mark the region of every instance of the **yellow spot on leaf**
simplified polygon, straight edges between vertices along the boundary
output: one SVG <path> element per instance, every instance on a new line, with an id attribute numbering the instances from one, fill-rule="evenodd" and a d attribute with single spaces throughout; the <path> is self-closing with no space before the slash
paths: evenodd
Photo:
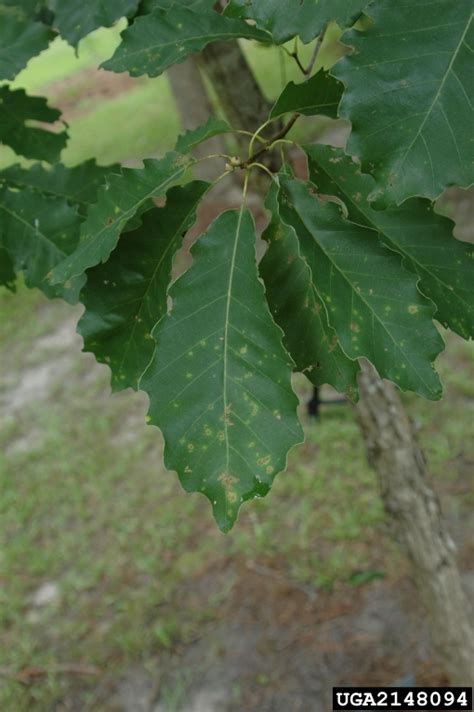
<path id="1" fill-rule="evenodd" d="M 227 473 L 223 473 L 218 477 L 218 481 L 222 484 L 225 494 L 226 498 L 229 503 L 235 503 L 239 497 L 235 491 L 234 486 L 238 481 L 238 479 Z"/>

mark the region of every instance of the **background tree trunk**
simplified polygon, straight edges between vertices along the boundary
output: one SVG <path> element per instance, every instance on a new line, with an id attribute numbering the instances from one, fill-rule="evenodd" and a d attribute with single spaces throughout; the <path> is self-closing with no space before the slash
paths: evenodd
<path id="1" fill-rule="evenodd" d="M 390 518 L 396 539 L 402 543 L 413 564 L 413 576 L 428 614 L 432 639 L 452 684 L 473 685 L 474 633 L 469 617 L 469 605 L 462 588 L 461 579 L 454 553 L 454 546 L 444 526 L 437 497 L 426 481 L 426 464 L 417 444 L 412 426 L 394 387 L 382 381 L 370 364 L 364 364 L 360 384 L 360 402 L 357 411 L 369 459 L 377 474 L 386 511 Z M 269 107 L 237 43 L 216 42 L 206 48 L 202 54 L 203 66 L 212 83 L 231 126 L 253 131 L 267 119 Z"/>
<path id="2" fill-rule="evenodd" d="M 168 71 L 168 75 L 177 107 L 182 121 L 183 130 L 191 130 L 205 123 L 213 112 L 211 103 L 208 97 L 200 70 L 194 58 L 190 57 L 184 62 L 171 66 Z M 194 154 L 199 158 L 210 154 L 225 153 L 225 142 L 222 136 L 216 136 L 196 147 Z M 216 171 L 212 161 L 202 161 L 195 169 L 195 176 L 204 180 L 212 181 L 215 176 Z"/>
<path id="3" fill-rule="evenodd" d="M 264 96 L 252 73 L 238 42 L 214 42 L 206 47 L 201 54 L 204 69 L 212 84 L 229 122 L 233 127 L 253 131 L 266 121 L 271 106 Z M 245 145 L 249 142 L 244 140 Z"/>
<path id="4" fill-rule="evenodd" d="M 463 590 L 455 556 L 455 547 L 444 525 L 437 496 L 428 484 L 426 464 L 422 453 L 416 442 L 412 426 L 394 386 L 381 380 L 372 365 L 364 362 L 360 379 L 360 400 L 357 411 L 367 450 L 369 461 L 377 473 L 385 509 L 389 516 L 395 536 L 403 545 L 413 563 L 413 576 L 428 614 L 432 639 L 452 684 L 474 685 L 474 632 L 469 604 Z"/>

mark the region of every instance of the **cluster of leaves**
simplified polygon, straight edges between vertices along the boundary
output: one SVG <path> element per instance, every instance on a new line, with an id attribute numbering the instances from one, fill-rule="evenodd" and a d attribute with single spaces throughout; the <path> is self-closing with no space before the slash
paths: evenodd
<path id="1" fill-rule="evenodd" d="M 285 467 L 288 450 L 302 439 L 291 382 L 292 371 L 303 371 L 314 385 L 329 383 L 355 401 L 360 358 L 367 358 L 402 390 L 411 390 L 433 400 L 441 396 L 441 384 L 432 363 L 444 346 L 433 319 L 465 338 L 474 336 L 473 247 L 452 237 L 452 222 L 433 211 L 433 202 L 448 185 L 468 186 L 473 182 L 472 113 L 473 80 L 469 64 L 474 38 L 471 0 L 390 1 L 369 0 L 230 0 L 220 13 L 212 0 L 60 0 L 0 0 L 0 79 L 10 80 L 58 34 L 73 45 L 98 26 L 111 26 L 121 15 L 130 18 L 118 49 L 104 67 L 115 72 L 154 76 L 214 41 L 245 38 L 277 46 L 293 38 L 318 44 L 329 21 L 349 28 L 365 12 L 365 22 L 347 30 L 342 40 L 352 50 L 331 69 L 287 85 L 271 110 L 267 125 L 290 116 L 285 129 L 264 140 L 256 129 L 246 159 L 229 161 L 226 172 L 239 169 L 246 176 L 242 208 L 222 213 L 192 247 L 192 266 L 170 286 L 173 260 L 195 218 L 198 205 L 213 185 L 188 178 L 195 162 L 191 150 L 210 136 L 239 129 L 216 119 L 180 138 L 174 151 L 159 160 L 146 160 L 142 168 L 101 167 L 90 161 L 70 169 L 57 162 L 67 139 L 66 130 L 56 130 L 59 114 L 42 99 L 4 85 L 0 88 L 0 140 L 28 159 L 43 161 L 27 169 L 14 165 L 0 172 L 0 283 L 13 289 L 16 272 L 23 272 L 26 285 L 86 307 L 78 326 L 86 349 L 111 368 L 113 389 L 142 388 L 150 397 L 149 421 L 164 431 L 166 467 L 177 471 L 184 488 L 208 496 L 220 529 L 229 530 L 243 500 L 267 494 L 275 475 Z M 271 216 L 263 237 L 269 245 L 258 266 L 255 251 L 256 229 L 244 198 L 251 170 L 262 167 L 258 156 L 290 141 L 284 136 L 300 114 L 348 118 L 353 125 L 346 151 L 321 145 L 304 145 L 309 167 L 309 180 L 297 180 L 286 163 L 273 175 L 264 205 Z M 167 197 L 160 208 L 153 199 Z"/>

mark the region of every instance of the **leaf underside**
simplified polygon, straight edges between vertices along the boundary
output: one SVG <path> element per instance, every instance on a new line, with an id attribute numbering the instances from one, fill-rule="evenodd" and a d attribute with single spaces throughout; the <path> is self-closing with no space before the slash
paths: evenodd
<path id="1" fill-rule="evenodd" d="M 428 3 L 394 3 L 390 0 L 378 0 L 368 9 L 373 25 L 364 32 L 350 31 L 342 39 L 355 50 L 336 64 L 332 71 L 346 86 L 340 110 L 342 116 L 350 120 L 353 128 L 347 147 L 347 153 L 360 159 L 364 172 L 371 172 L 378 182 L 374 196 L 381 206 L 401 202 L 409 197 L 420 196 L 434 199 L 449 185 L 469 186 L 474 180 L 474 146 L 472 136 L 474 84 L 472 61 L 474 42 L 474 25 L 472 21 L 472 0 L 435 0 Z"/>
<path id="2" fill-rule="evenodd" d="M 95 354 L 98 361 L 109 365 L 112 372 L 112 388 L 116 391 L 129 387 L 137 389 L 139 379 L 151 359 L 155 346 L 151 333 L 155 325 L 167 312 L 167 289 L 170 281 L 174 253 L 180 248 L 183 236 L 194 220 L 197 205 L 208 187 L 207 182 L 193 181 L 185 186 L 170 189 L 165 207 L 152 209 L 143 215 L 141 227 L 122 235 L 117 247 L 107 262 L 88 271 L 86 285 L 81 294 L 81 300 L 85 307 L 85 311 L 78 324 L 78 331 L 84 339 L 84 350 Z"/>
<path id="3" fill-rule="evenodd" d="M 255 254 L 255 226 L 248 210 L 223 212 L 192 248 L 193 265 L 171 288 L 172 310 L 158 324 L 153 333 L 157 346 L 154 356 L 139 385 L 150 397 L 149 420 L 162 429 L 165 440 L 165 466 L 176 471 L 185 490 L 202 492 L 211 502 L 217 523 L 224 532 L 231 529 L 243 500 L 267 494 L 276 474 L 285 467 L 288 450 L 303 437 L 296 413 L 297 399 L 291 387 L 291 364 L 281 342 L 281 332 L 272 320 L 257 273 Z"/>

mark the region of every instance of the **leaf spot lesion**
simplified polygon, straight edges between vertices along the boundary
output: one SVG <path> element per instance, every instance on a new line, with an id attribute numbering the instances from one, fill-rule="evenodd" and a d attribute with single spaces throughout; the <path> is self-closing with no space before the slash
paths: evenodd
<path id="1" fill-rule="evenodd" d="M 235 477 L 227 473 L 222 473 L 218 478 L 218 480 L 221 484 L 224 490 L 225 496 L 227 500 L 230 504 L 234 504 L 238 499 L 238 495 L 234 487 L 239 480 Z"/>

